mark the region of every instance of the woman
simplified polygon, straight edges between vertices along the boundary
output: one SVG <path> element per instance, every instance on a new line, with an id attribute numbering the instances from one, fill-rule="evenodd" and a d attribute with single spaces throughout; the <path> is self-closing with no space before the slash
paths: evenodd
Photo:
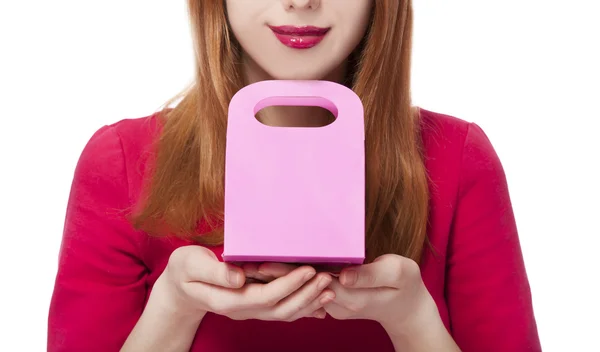
<path id="1" fill-rule="evenodd" d="M 195 38 L 197 71 L 196 81 L 176 107 L 145 118 L 124 120 L 100 129 L 90 140 L 82 154 L 75 173 L 68 209 L 57 277 L 49 315 L 48 351 L 367 351 L 540 351 L 527 279 L 503 169 L 492 146 L 479 126 L 450 116 L 413 108 L 409 97 L 412 14 L 411 1 L 335 0 L 188 0 Z M 343 270 L 339 277 L 304 266 L 277 264 L 233 266 L 221 262 L 225 133 L 228 104 L 234 93 L 245 85 L 267 79 L 324 79 L 348 85 L 359 95 L 365 108 L 367 180 L 366 219 L 367 263 Z M 272 126 L 321 126 L 330 122 L 330 115 L 309 107 L 272 107 L 259 112 L 259 121 Z"/>

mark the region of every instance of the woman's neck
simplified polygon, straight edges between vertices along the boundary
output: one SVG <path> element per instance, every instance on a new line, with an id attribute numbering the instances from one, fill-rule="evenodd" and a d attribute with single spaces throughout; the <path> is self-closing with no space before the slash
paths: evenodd
<path id="1" fill-rule="evenodd" d="M 316 106 L 270 106 L 261 110 L 257 115 L 257 119 L 262 123 L 269 126 L 286 127 L 318 127 L 327 125 L 333 122 L 334 118 L 333 114 L 327 110 Z M 250 84 L 261 81 L 274 79 L 251 59 L 244 57 L 244 71 L 246 84 Z M 345 65 L 341 65 L 338 69 L 333 72 L 323 80 L 338 82 L 343 82 L 345 71 Z"/>

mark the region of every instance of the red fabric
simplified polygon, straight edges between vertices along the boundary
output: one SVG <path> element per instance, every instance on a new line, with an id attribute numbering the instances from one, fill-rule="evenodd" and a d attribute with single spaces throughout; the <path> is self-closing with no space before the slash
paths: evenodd
<path id="1" fill-rule="evenodd" d="M 443 321 L 463 352 L 508 352 L 541 351 L 532 306 L 530 291 L 503 168 L 488 138 L 478 126 L 450 116 L 423 110 L 423 136 L 426 153 L 426 164 L 431 180 L 431 212 L 429 235 L 434 250 L 425 249 L 422 267 L 423 279 L 438 305 Z M 82 153 L 75 172 L 68 206 L 57 276 L 49 314 L 48 352 L 78 351 L 118 351 L 142 312 L 151 287 L 164 268 L 171 252 L 176 248 L 190 243 L 175 239 L 155 239 L 134 230 L 125 219 L 123 210 L 131 206 L 138 199 L 151 144 L 158 131 L 155 117 L 124 120 L 102 128 L 94 134 Z M 234 321 L 209 313 L 198 329 L 191 351 L 229 352 L 238 351 L 394 351 L 389 338 L 377 323 L 370 321 L 346 321 L 305 319 L 292 323 L 253 321 Z M 219 256 L 223 248 L 212 248 Z"/>

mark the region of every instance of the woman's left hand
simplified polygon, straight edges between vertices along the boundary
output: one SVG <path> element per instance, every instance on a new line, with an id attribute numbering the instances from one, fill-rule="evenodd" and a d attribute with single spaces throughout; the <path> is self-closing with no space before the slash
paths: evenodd
<path id="1" fill-rule="evenodd" d="M 415 261 L 396 255 L 388 254 L 380 257 L 369 264 L 343 269 L 338 280 L 334 280 L 329 287 L 335 294 L 334 301 L 324 306 L 327 313 L 336 319 L 367 319 L 379 322 L 389 334 L 400 335 L 425 327 L 437 312 L 437 308 L 422 280 L 419 266 Z"/>

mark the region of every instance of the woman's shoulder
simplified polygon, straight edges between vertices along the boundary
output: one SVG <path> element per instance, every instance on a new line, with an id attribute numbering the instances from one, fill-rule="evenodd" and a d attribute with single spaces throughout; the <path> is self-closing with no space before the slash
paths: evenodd
<path id="1" fill-rule="evenodd" d="M 477 174 L 482 168 L 488 170 L 492 167 L 497 172 L 502 172 L 502 166 L 495 150 L 489 138 L 482 128 L 476 122 L 470 122 L 455 116 L 420 108 L 420 123 L 424 157 L 427 168 L 434 178 L 443 178 L 447 179 L 456 176 L 455 182 L 459 182 L 458 176 L 466 177 L 473 173 Z"/>
<path id="2" fill-rule="evenodd" d="M 432 226 L 440 230 L 438 240 L 447 241 L 447 230 L 453 220 L 466 214 L 476 212 L 483 207 L 482 203 L 465 201 L 473 190 L 477 189 L 479 194 L 498 203 L 503 203 L 509 208 L 508 187 L 504 169 L 499 157 L 491 141 L 481 127 L 475 123 L 450 115 L 421 109 L 421 130 L 424 160 L 430 184 L 430 196 L 432 211 Z"/>
<path id="3" fill-rule="evenodd" d="M 157 112 L 150 115 L 140 117 L 128 118 L 124 118 L 106 126 L 104 128 L 112 129 L 119 138 L 121 142 L 126 157 L 133 153 L 135 155 L 149 150 L 149 146 L 153 144 L 158 136 L 159 136 L 161 127 L 160 112 Z"/>
<path id="4" fill-rule="evenodd" d="M 445 150 L 450 147 L 462 144 L 469 129 L 471 123 L 456 116 L 421 108 L 419 108 L 420 125 L 421 133 L 426 153 L 436 152 L 438 150 L 434 147 L 439 147 Z"/>
<path id="5" fill-rule="evenodd" d="M 160 133 L 160 120 L 158 112 L 144 117 L 124 118 L 112 123 L 101 126 L 92 134 L 82 152 L 78 162 L 80 172 L 92 170 L 96 177 L 109 177 L 114 179 L 118 176 L 124 180 L 124 185 L 127 185 L 130 202 L 134 203 L 141 190 L 149 161 L 155 151 L 153 147 Z"/>

